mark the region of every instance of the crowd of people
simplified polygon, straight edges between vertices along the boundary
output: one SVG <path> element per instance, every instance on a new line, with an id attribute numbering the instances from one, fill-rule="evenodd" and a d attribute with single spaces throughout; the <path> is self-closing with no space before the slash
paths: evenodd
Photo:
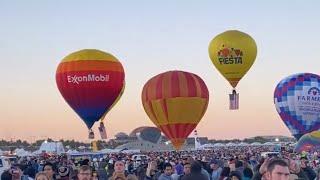
<path id="1" fill-rule="evenodd" d="M 262 147 L 251 148 L 253 147 L 222 147 L 209 150 L 189 151 L 153 152 L 143 153 L 145 156 L 133 156 L 125 153 L 107 154 L 102 158 L 83 158 L 79 159 L 70 157 L 66 155 L 43 157 L 42 156 L 36 157 L 21 158 L 12 165 L 10 169 L 2 173 L 1 180 L 27 180 L 31 179 L 40 180 L 55 180 L 53 179 L 67 180 L 71 179 L 78 180 L 230 180 L 258 180 L 262 179 L 269 180 L 295 179 L 308 180 L 320 180 L 319 173 L 320 165 L 319 161 L 320 157 L 317 152 L 311 153 L 299 154 L 293 153 L 290 148 L 284 149 L 277 154 L 262 155 L 262 153 L 270 150 Z"/>

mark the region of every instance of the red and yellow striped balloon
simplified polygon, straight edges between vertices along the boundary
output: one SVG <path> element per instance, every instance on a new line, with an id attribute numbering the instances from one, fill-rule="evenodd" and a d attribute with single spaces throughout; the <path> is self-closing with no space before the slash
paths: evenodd
<path id="1" fill-rule="evenodd" d="M 142 103 L 147 114 L 153 123 L 169 138 L 176 150 L 180 150 L 186 139 L 189 135 L 196 127 L 205 113 L 208 105 L 209 97 L 209 92 L 203 80 L 198 76 L 192 73 L 180 71 L 168 71 L 152 78 L 144 85 L 142 93 Z"/>

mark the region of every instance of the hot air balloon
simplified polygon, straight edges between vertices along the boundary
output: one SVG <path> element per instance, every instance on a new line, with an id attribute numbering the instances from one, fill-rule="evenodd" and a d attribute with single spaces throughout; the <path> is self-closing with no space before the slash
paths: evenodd
<path id="1" fill-rule="evenodd" d="M 247 34 L 236 30 L 231 30 L 222 33 L 218 35 L 210 42 L 209 47 L 209 55 L 212 62 L 217 69 L 228 81 L 234 89 L 230 95 L 230 110 L 239 109 L 239 96 L 235 89 L 237 85 L 241 79 L 247 72 L 251 67 L 256 59 L 257 53 L 257 47 L 254 39 Z"/>
<path id="2" fill-rule="evenodd" d="M 124 89 L 124 79 L 125 77 L 124 70 L 121 64 L 113 55 L 99 50 L 91 49 L 85 49 L 73 53 L 65 57 L 58 66 L 56 73 L 56 82 L 59 90 L 65 100 L 84 122 L 89 130 L 89 139 L 95 138 L 93 132 L 91 129 L 95 122 L 103 119 L 105 115 L 120 97 Z"/>
<path id="3" fill-rule="evenodd" d="M 274 94 L 274 101 L 277 111 L 284 122 L 291 132 L 294 137 L 298 140 L 301 136 L 305 134 L 319 129 L 320 127 L 320 76 L 315 74 L 307 73 L 301 73 L 299 74 L 295 74 L 288 77 L 279 82 L 275 89 Z"/>
<path id="4" fill-rule="evenodd" d="M 206 111 L 209 99 L 209 92 L 203 80 L 198 76 L 192 73 L 180 71 L 167 71 L 169 72 L 162 73 L 152 78 L 144 85 L 142 93 L 142 104 L 147 114 L 151 120 L 166 136 L 172 143 L 175 149 L 180 150 L 189 134 L 194 130 Z"/>
<path id="5" fill-rule="evenodd" d="M 311 152 L 319 149 L 320 147 L 320 131 L 314 131 L 310 133 L 308 133 L 306 134 L 301 137 L 297 143 L 295 147 L 294 151 L 298 153 L 307 152 Z"/>

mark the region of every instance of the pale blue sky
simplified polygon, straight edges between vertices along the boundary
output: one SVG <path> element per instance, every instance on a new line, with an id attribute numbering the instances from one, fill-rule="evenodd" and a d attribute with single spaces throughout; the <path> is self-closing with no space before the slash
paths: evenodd
<path id="1" fill-rule="evenodd" d="M 140 97 L 142 86 L 148 79 L 157 74 L 169 70 L 176 69 L 194 72 L 204 79 L 210 91 L 210 103 L 206 115 L 198 126 L 198 134 L 216 138 L 244 137 L 256 135 L 277 134 L 290 135 L 288 131 L 276 113 L 273 103 L 273 90 L 277 83 L 284 77 L 293 73 L 304 72 L 320 73 L 320 63 L 319 59 L 320 41 L 320 1 L 269 0 L 265 1 L 189 1 L 185 0 L 173 1 L 166 0 L 156 1 L 120 1 L 83 1 L 79 0 L 59 1 L 31 0 L 27 1 L 7 0 L 0 0 L 0 53 L 1 57 L 0 76 L 1 83 L 0 106 L 0 138 L 19 137 L 31 131 L 26 138 L 47 136 L 85 139 L 87 135 L 86 127 L 62 99 L 55 85 L 55 72 L 57 65 L 63 57 L 74 51 L 85 48 L 95 48 L 112 53 L 120 60 L 125 68 L 127 85 L 123 98 L 110 114 L 107 125 L 111 136 L 119 130 L 127 132 L 138 126 L 151 124 L 142 107 Z M 250 34 L 256 41 L 258 48 L 258 55 L 254 65 L 238 86 L 240 94 L 240 110 L 236 112 L 229 112 L 227 95 L 232 89 L 214 67 L 209 59 L 207 49 L 209 43 L 214 36 L 228 29 L 236 29 Z M 68 133 L 70 125 L 75 127 Z M 63 133 L 55 131 L 60 129 Z M 126 126 L 120 125 L 126 122 Z M 253 129 L 247 132 L 247 128 Z"/>

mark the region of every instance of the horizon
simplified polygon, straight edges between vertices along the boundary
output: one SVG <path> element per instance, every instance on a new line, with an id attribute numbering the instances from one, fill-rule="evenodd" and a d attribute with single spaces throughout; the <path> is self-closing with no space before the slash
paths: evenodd
<path id="1" fill-rule="evenodd" d="M 34 143 L 37 141 L 45 141 L 49 139 L 53 140 L 54 142 L 58 142 L 62 140 L 65 141 L 71 141 L 73 140 L 77 142 L 86 143 L 92 143 L 92 141 L 102 141 L 107 142 L 111 140 L 112 139 L 116 139 L 115 135 L 111 138 L 105 139 L 96 139 L 92 140 L 86 139 L 82 140 L 70 139 L 56 139 L 49 137 L 37 139 L 33 139 L 33 140 L 19 138 L 5 139 L 0 139 L 1 142 L 3 140 L 8 142 L 11 141 L 15 142 L 19 140 L 28 142 L 29 143 Z M 217 139 L 211 138 L 204 136 L 197 136 L 200 138 L 208 138 L 209 142 L 210 140 L 221 141 L 227 141 L 238 140 L 243 141 L 247 139 L 250 139 L 258 137 L 274 137 L 291 138 L 295 139 L 294 138 L 293 136 L 275 135 L 268 135 L 264 136 L 257 136 L 247 137 L 239 139 L 240 138 L 224 139 Z M 188 138 L 194 138 L 194 136 L 190 134 Z M 160 134 L 163 136 L 166 136 L 162 134 Z M 121 133 L 123 132 L 118 132 Z"/>
<path id="2" fill-rule="evenodd" d="M 8 139 L 19 137 L 31 140 L 46 137 L 71 139 L 88 141 L 88 130 L 77 114 L 69 107 L 60 94 L 55 81 L 55 75 L 58 64 L 66 55 L 81 49 L 92 48 L 111 53 L 122 63 L 125 71 L 126 87 L 123 95 L 119 101 L 107 115 L 105 122 L 108 137 L 112 137 L 119 132 L 129 133 L 137 126 L 154 126 L 143 109 L 141 98 L 142 87 L 150 78 L 163 72 L 176 69 L 191 72 L 200 76 L 207 85 L 210 96 L 207 111 L 196 128 L 201 135 L 214 139 L 226 139 L 277 134 L 292 137 L 288 129 L 282 121 L 274 106 L 273 92 L 278 82 L 289 75 L 302 72 L 308 72 L 319 74 L 320 61 L 315 60 L 319 57 L 320 22 L 315 19 L 320 16 L 319 6 L 320 1 L 270 1 L 258 2 L 246 1 L 226 3 L 219 1 L 186 2 L 165 0 L 160 2 L 137 1 L 131 2 L 119 1 L 115 2 L 105 1 L 78 1 L 74 0 L 61 2 L 49 1 L 21 1 L 13 0 L 0 2 L 0 19 L 2 23 L 0 30 L 0 47 L 1 61 L 0 80 L 2 84 L 0 88 L 0 115 L 0 138 Z M 249 34 L 256 41 L 258 52 L 255 63 L 237 86 L 237 90 L 240 94 L 240 110 L 230 111 L 228 101 L 232 88 L 212 64 L 208 52 L 208 44 L 216 35 L 230 29 L 236 29 Z M 97 122 L 93 128 L 97 139 L 100 139 Z"/>

